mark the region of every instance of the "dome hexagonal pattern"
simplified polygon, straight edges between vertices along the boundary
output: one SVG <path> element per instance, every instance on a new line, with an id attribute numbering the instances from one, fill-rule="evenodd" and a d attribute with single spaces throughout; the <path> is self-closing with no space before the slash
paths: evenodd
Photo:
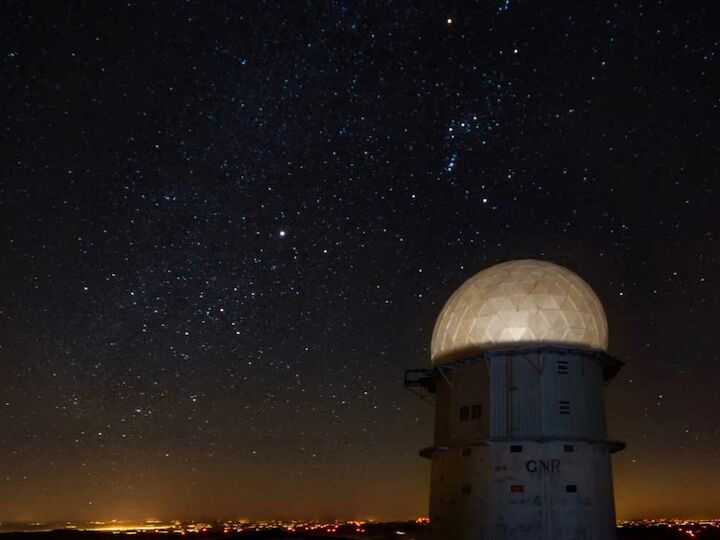
<path id="1" fill-rule="evenodd" d="M 435 365 L 457 360 L 487 348 L 509 344 L 556 343 L 607 350 L 608 330 L 605 313 L 598 298 L 586 282 L 566 268 L 549 262 L 536 260 L 517 260 L 499 264 L 482 271 L 469 279 L 453 294 L 442 309 L 434 328 L 431 347 L 431 361 Z"/>

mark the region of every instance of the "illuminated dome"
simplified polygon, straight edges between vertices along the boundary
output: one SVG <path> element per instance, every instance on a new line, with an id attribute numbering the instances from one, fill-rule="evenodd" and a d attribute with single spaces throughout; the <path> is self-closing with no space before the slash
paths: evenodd
<path id="1" fill-rule="evenodd" d="M 482 271 L 469 279 L 453 293 L 441 311 L 434 328 L 431 347 L 431 360 L 434 365 L 450 362 L 488 348 L 512 344 L 548 343 L 579 346 L 607 350 L 608 332 L 606 317 L 600 301 L 586 282 L 566 268 L 549 262 L 534 260 L 517 260 L 498 264 Z"/>

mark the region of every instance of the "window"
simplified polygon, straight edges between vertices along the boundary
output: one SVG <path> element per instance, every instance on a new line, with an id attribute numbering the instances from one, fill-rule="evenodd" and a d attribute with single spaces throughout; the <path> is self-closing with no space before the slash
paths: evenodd
<path id="1" fill-rule="evenodd" d="M 464 495 L 469 495 L 471 492 L 471 485 L 469 484 L 463 484 L 461 488 L 461 493 Z"/>
<path id="2" fill-rule="evenodd" d="M 513 493 L 524 493 L 524 486 L 521 484 L 510 485 L 510 492 Z"/>
<path id="3" fill-rule="evenodd" d="M 472 449 L 470 448 L 465 448 L 463 449 L 462 450 L 462 456 L 467 457 L 472 455 Z"/>
<path id="4" fill-rule="evenodd" d="M 522 445 L 511 445 L 510 450 L 511 453 L 520 453 L 524 450 L 523 449 Z"/>
<path id="5" fill-rule="evenodd" d="M 482 405 L 480 404 L 473 404 L 471 410 L 471 416 L 472 420 L 481 418 L 482 414 Z"/>
<path id="6" fill-rule="evenodd" d="M 567 360 L 558 360 L 556 365 L 557 371 L 555 371 L 559 374 L 568 374 L 569 372 L 569 364 Z"/>
<path id="7" fill-rule="evenodd" d="M 564 415 L 569 415 L 570 413 L 570 401 L 564 400 L 560 400 L 559 402 L 558 400 L 559 410 L 559 414 Z"/>
<path id="8" fill-rule="evenodd" d="M 563 446 L 563 451 L 568 453 L 570 452 L 574 452 L 575 450 L 575 446 L 571 444 L 566 444 L 564 445 Z"/>
<path id="9" fill-rule="evenodd" d="M 459 417 L 460 421 L 465 421 L 469 420 L 469 407 L 467 406 L 462 406 L 464 407 L 460 407 L 459 413 Z"/>
<path id="10" fill-rule="evenodd" d="M 577 486 L 575 485 L 566 485 L 566 492 L 571 493 L 576 493 L 577 491 Z"/>

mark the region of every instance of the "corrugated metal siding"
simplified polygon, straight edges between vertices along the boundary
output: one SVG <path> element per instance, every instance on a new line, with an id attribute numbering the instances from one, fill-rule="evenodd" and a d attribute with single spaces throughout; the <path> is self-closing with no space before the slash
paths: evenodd
<path id="1" fill-rule="evenodd" d="M 542 436 L 542 424 L 541 397 L 540 384 L 542 359 L 536 353 L 522 357 L 516 357 L 511 359 L 510 388 L 509 386 L 511 409 L 512 413 L 511 436 L 518 438 L 538 438 Z"/>
<path id="2" fill-rule="evenodd" d="M 556 373 L 557 357 L 551 353 L 544 354 L 544 369 L 541 384 L 543 420 L 542 432 L 544 437 L 557 437 L 560 431 L 558 423 L 558 394 Z"/>
<path id="3" fill-rule="evenodd" d="M 602 379 L 602 366 L 599 362 L 584 358 L 583 365 L 588 383 L 586 391 L 586 398 L 589 405 L 588 410 L 587 424 L 591 432 L 591 436 L 599 438 L 603 438 L 607 437 L 604 397 L 604 387 Z"/>
<path id="4" fill-rule="evenodd" d="M 582 415 L 584 397 L 579 391 L 582 385 L 577 379 L 580 372 L 577 368 L 580 358 L 574 358 L 562 357 L 556 354 L 552 354 L 553 368 L 548 375 L 554 379 L 556 393 L 554 402 L 556 422 L 555 425 L 556 431 L 554 436 L 567 436 L 570 434 L 577 436 L 581 435 L 578 431 L 577 426 L 582 426 L 582 421 L 578 421 Z M 557 361 L 569 359 L 569 373 L 564 375 L 556 372 Z M 559 413 L 559 402 L 568 402 L 571 414 L 565 415 Z"/>
<path id="5" fill-rule="evenodd" d="M 444 376 L 438 379 L 436 390 L 435 427 L 434 444 L 437 446 L 444 446 L 450 444 L 453 424 L 452 405 L 452 390 L 447 383 L 452 380 L 453 372 L 446 374 L 447 380 Z"/>
<path id="6" fill-rule="evenodd" d="M 491 417 L 490 436 L 500 438 L 522 438 L 531 439 L 561 437 L 603 439 L 606 435 L 601 362 L 596 359 L 553 352 L 539 352 L 519 355 L 489 355 L 491 398 Z M 558 360 L 567 362 L 567 372 L 558 372 Z M 569 409 L 569 414 L 560 414 L 560 401 Z"/>
<path id="7" fill-rule="evenodd" d="M 490 431 L 491 437 L 495 437 L 504 438 L 509 436 L 508 423 L 507 377 L 507 363 L 505 358 L 490 356 L 488 360 L 490 371 L 490 381 L 491 385 L 490 394 L 490 400 L 492 411 Z"/>

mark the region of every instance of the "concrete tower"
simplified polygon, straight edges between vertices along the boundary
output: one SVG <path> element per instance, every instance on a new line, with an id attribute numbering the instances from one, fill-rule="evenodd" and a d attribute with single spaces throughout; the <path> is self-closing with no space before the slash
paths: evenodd
<path id="1" fill-rule="evenodd" d="M 407 371 L 405 386 L 429 391 L 435 401 L 435 444 L 420 453 L 431 460 L 431 492 L 430 499 L 431 539 L 436 540 L 607 540 L 615 539 L 615 517 L 610 454 L 623 448 L 623 443 L 607 439 L 603 386 L 613 378 L 623 364 L 606 353 L 608 335 L 605 314 L 597 296 L 582 279 L 562 266 L 535 260 L 518 260 L 495 265 L 470 278 L 451 296 L 437 319 L 430 349 L 433 368 Z"/>

